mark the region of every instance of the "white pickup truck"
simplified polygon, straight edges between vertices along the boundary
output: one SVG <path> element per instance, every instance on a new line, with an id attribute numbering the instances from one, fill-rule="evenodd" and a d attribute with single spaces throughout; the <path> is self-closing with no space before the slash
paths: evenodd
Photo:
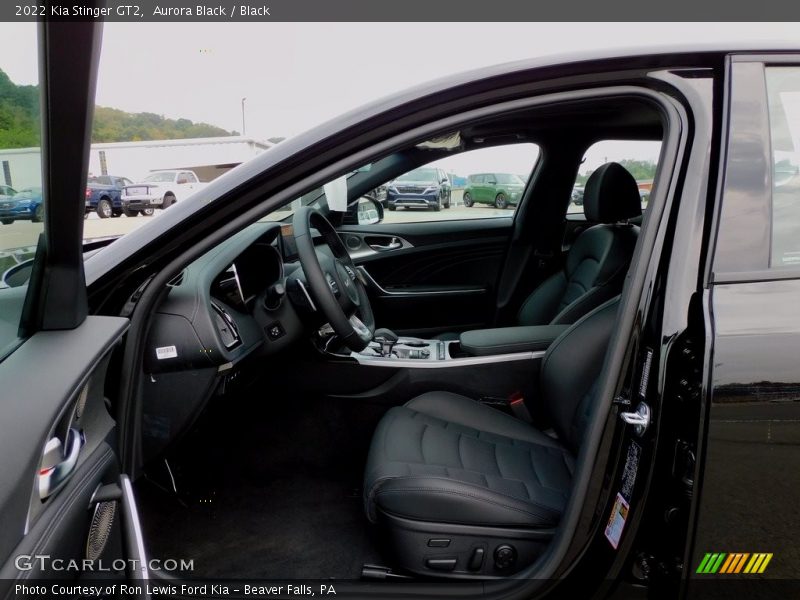
<path id="1" fill-rule="evenodd" d="M 200 182 L 196 174 L 189 170 L 159 170 L 153 172 L 141 181 L 124 187 L 121 196 L 122 205 L 126 215 L 152 208 L 167 208 L 176 202 L 184 199 L 208 184 Z"/>

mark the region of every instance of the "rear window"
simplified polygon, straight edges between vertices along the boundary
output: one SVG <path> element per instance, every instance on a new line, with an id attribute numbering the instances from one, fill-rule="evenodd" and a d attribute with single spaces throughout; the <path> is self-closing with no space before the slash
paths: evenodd
<path id="1" fill-rule="evenodd" d="M 503 184 L 509 184 L 524 185 L 525 181 L 519 176 L 514 174 L 507 174 L 499 173 L 495 175 L 497 183 Z"/>
<path id="2" fill-rule="evenodd" d="M 608 162 L 617 162 L 627 169 L 637 182 L 642 203 L 642 211 L 646 210 L 650 195 L 661 149 L 662 141 L 616 140 L 603 140 L 592 145 L 585 153 L 572 191 L 568 214 L 583 214 L 583 201 L 584 187 L 591 174 L 598 168 Z"/>
<path id="3" fill-rule="evenodd" d="M 766 71 L 771 137 L 772 167 L 772 216 L 771 259 L 770 264 L 771 268 L 800 267 L 800 67 L 770 67 Z"/>

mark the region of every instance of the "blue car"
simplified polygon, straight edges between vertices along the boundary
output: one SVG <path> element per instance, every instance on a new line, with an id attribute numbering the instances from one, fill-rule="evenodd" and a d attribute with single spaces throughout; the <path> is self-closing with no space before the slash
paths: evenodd
<path id="1" fill-rule="evenodd" d="M 451 204 L 451 185 L 446 172 L 442 169 L 435 167 L 421 167 L 397 177 L 388 185 L 386 195 L 386 206 L 391 211 L 395 211 L 398 207 L 411 208 L 423 208 L 438 211 L 442 208 L 449 208 Z"/>
<path id="2" fill-rule="evenodd" d="M 19 191 L 13 196 L 0 198 L 0 222 L 5 225 L 11 224 L 16 220 L 29 220 L 35 223 L 43 221 L 42 187 L 29 187 Z"/>

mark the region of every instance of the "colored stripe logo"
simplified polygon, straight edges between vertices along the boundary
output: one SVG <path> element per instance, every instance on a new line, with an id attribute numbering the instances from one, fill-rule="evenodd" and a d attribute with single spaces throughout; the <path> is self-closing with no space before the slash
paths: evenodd
<path id="1" fill-rule="evenodd" d="M 773 553 L 706 553 L 699 565 L 696 571 L 697 574 L 757 574 L 764 573 L 767 566 L 773 557 Z"/>

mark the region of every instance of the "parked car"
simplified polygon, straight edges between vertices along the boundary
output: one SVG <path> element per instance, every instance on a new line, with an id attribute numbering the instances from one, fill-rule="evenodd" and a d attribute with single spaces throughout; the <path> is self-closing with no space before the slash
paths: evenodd
<path id="1" fill-rule="evenodd" d="M 435 167 L 422 167 L 406 173 L 396 178 L 388 185 L 386 195 L 386 205 L 389 210 L 393 211 L 400 207 L 409 208 L 427 208 L 437 212 L 442 208 L 450 208 L 452 191 L 450 182 L 446 173 L 443 169 Z"/>
<path id="2" fill-rule="evenodd" d="M 5 197 L 9 197 L 13 196 L 18 192 L 12 187 L 4 184 L 0 186 L 0 198 Z"/>
<path id="3" fill-rule="evenodd" d="M 0 197 L 0 222 L 5 225 L 11 224 L 17 220 L 29 220 L 36 223 L 43 220 L 42 187 L 29 187 L 20 190 L 12 196 Z"/>
<path id="4" fill-rule="evenodd" d="M 504 209 L 517 204 L 521 198 L 525 187 L 525 181 L 518 175 L 514 174 L 493 172 L 469 175 L 463 195 L 464 206 L 470 207 L 476 204 L 490 204 L 500 209 Z"/>
<path id="5" fill-rule="evenodd" d="M 46 176 L 67 190 L 46 211 L 60 226 L 48 228 L 35 260 L 31 285 L 3 289 L 0 421 L 0 511 L 2 515 L 0 595 L 116 595 L 91 586 L 102 564 L 102 583 L 144 597 L 155 584 L 167 590 L 206 581 L 311 580 L 339 586 L 340 598 L 788 598 L 800 575 L 798 496 L 800 489 L 800 316 L 800 217 L 797 182 L 772 182 L 774 150 L 797 143 L 792 120 L 800 87 L 800 48 L 714 49 L 710 46 L 518 62 L 454 76 L 382 99 L 278 144 L 128 235 L 81 252 L 83 174 L 90 154 L 84 118 L 49 126 L 48 102 L 57 97 L 85 117 L 93 106 L 99 27 L 45 20 L 44 63 L 55 73 L 43 97 L 42 149 L 67 148 L 84 164 L 53 163 Z M 372 169 L 348 176 L 346 202 L 412 169 L 495 140 L 529 139 L 536 133 L 542 157 L 529 183 L 531 202 L 511 217 L 347 225 L 315 191 L 370 162 Z M 569 195 L 586 147 L 622 138 L 663 144 L 656 179 L 644 213 L 634 177 L 620 163 L 606 162 L 586 182 L 584 213 L 567 215 Z M 457 129 L 459 149 L 420 149 L 420 142 Z M 156 573 L 169 557 L 191 558 L 193 569 Z"/>
<path id="6" fill-rule="evenodd" d="M 88 178 L 85 202 L 85 217 L 94 212 L 101 218 L 118 217 L 125 213 L 122 203 L 121 194 L 124 187 L 133 183 L 129 178 L 111 175 L 103 175 Z M 126 216 L 137 216 L 140 211 L 129 211 Z M 142 211 L 146 214 L 152 214 L 152 208 L 148 212 Z"/>
<path id="7" fill-rule="evenodd" d="M 118 217 L 126 212 L 122 205 L 122 191 L 125 186 L 134 183 L 129 178 L 115 175 L 98 175 L 87 180 L 86 185 L 85 217 L 94 212 L 102 219 L 107 219 L 111 217 Z M 126 216 L 133 217 L 137 216 L 139 212 L 132 212 Z"/>
<path id="8" fill-rule="evenodd" d="M 196 173 L 190 170 L 159 170 L 151 173 L 140 182 L 127 185 L 123 188 L 122 197 L 122 206 L 124 210 L 129 212 L 151 210 L 157 208 L 165 209 L 186 198 L 207 184 L 200 182 Z"/>
<path id="9" fill-rule="evenodd" d="M 583 204 L 584 190 L 584 186 L 577 185 L 573 187 L 571 194 L 571 203 L 577 206 L 582 206 Z"/>

